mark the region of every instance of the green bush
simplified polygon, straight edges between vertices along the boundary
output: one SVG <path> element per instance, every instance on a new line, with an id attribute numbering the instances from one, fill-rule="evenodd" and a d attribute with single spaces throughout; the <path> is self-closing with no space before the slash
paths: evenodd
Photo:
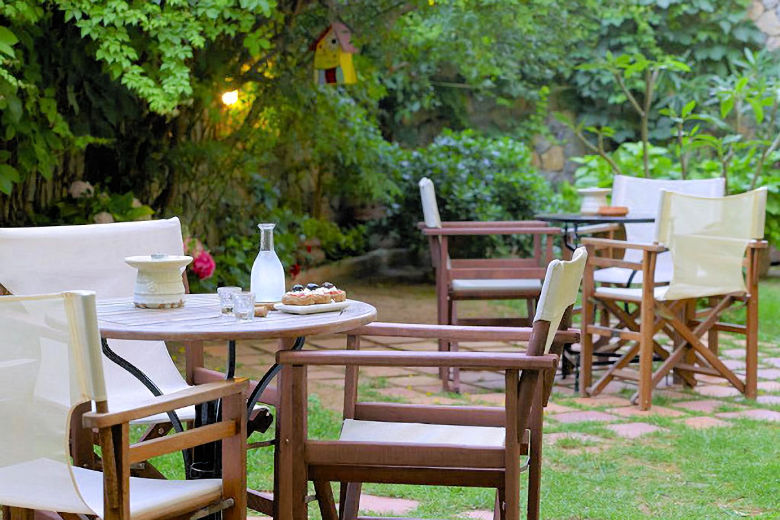
<path id="1" fill-rule="evenodd" d="M 532 218 L 535 213 L 552 210 L 558 205 L 558 200 L 546 178 L 538 173 L 531 163 L 531 153 L 525 145 L 509 137 L 493 138 L 481 136 L 472 131 L 456 132 L 446 130 L 427 147 L 411 151 L 398 150 L 394 174 L 401 192 L 391 203 L 386 217 L 374 225 L 376 233 L 395 236 L 403 246 L 419 250 L 426 243 L 416 224 L 423 219 L 418 183 L 421 178 L 429 177 L 435 185 L 440 214 L 444 221 L 474 221 L 519 220 Z M 452 248 L 460 256 L 478 257 L 488 255 L 500 255 L 529 249 L 528 241 L 516 237 L 506 240 L 496 236 L 470 239 Z"/>

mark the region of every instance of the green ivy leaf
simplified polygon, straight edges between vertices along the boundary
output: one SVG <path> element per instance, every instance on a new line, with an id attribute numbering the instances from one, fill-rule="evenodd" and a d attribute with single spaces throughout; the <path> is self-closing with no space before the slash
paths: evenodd
<path id="1" fill-rule="evenodd" d="M 9 196 L 13 188 L 13 184 L 20 181 L 19 172 L 13 167 L 7 164 L 0 164 L 0 191 Z"/>

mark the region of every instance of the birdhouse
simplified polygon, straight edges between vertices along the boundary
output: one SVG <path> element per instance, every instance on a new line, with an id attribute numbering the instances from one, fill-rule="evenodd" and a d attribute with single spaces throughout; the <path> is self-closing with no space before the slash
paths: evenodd
<path id="1" fill-rule="evenodd" d="M 314 63 L 314 79 L 316 84 L 356 84 L 357 79 L 352 55 L 358 51 L 351 43 L 351 32 L 343 23 L 333 22 L 316 40 L 309 48 L 315 52 Z"/>

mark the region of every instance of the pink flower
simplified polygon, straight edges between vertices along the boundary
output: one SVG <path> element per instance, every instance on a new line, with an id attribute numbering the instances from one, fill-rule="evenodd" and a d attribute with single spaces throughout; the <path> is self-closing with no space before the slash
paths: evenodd
<path id="1" fill-rule="evenodd" d="M 213 275 L 216 265 L 214 260 L 210 253 L 204 250 L 202 250 L 199 255 L 195 257 L 192 266 L 192 270 L 198 277 L 201 280 L 207 279 Z"/>

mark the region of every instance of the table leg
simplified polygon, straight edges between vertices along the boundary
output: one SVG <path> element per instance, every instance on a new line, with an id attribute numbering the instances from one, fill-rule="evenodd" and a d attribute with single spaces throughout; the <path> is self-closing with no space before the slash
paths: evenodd
<path id="1" fill-rule="evenodd" d="M 577 226 L 578 225 L 574 224 L 574 235 L 575 241 L 571 242 L 569 239 L 569 226 L 568 222 L 563 222 L 563 242 L 564 246 L 572 252 L 576 250 L 576 245 L 578 240 L 577 233 Z"/>
<path id="2" fill-rule="evenodd" d="M 107 358 L 121 367 L 131 374 L 140 382 L 155 396 L 160 396 L 164 394 L 151 379 L 139 369 L 125 359 L 114 352 L 110 347 L 107 339 L 101 338 L 102 349 L 103 353 Z M 176 432 L 180 433 L 184 431 L 183 425 L 175 411 L 168 411 L 167 415 Z M 182 455 L 184 460 L 185 468 L 191 468 L 192 461 L 188 450 L 183 450 Z M 189 470 L 185 472 L 189 475 Z"/>

